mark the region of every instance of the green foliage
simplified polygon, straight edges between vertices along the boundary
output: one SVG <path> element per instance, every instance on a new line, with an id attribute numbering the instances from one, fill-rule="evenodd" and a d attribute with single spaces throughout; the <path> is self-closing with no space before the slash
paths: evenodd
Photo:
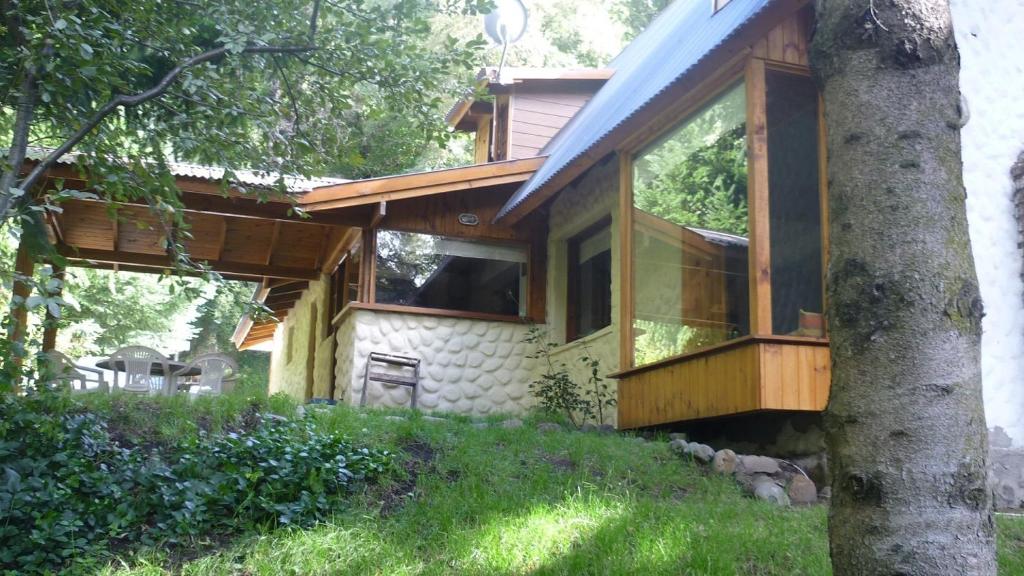
<path id="1" fill-rule="evenodd" d="M 636 207 L 682 226 L 696 227 L 746 236 L 748 231 L 746 146 L 745 125 L 740 125 L 725 132 L 711 143 L 702 145 L 691 151 L 692 143 L 683 138 L 672 138 L 658 145 L 642 157 L 644 177 L 636 180 L 634 194 Z"/>
<path id="2" fill-rule="evenodd" d="M 0 569 L 28 573 L 43 573 L 55 570 L 86 572 L 113 549 L 141 545 L 186 545 L 208 534 L 228 535 L 264 526 L 305 525 L 325 517 L 342 505 L 354 482 L 372 479 L 384 471 L 389 459 L 388 453 L 350 446 L 340 434 L 317 430 L 311 421 L 263 419 L 254 408 L 232 431 L 183 437 L 176 445 L 162 445 L 160 451 L 148 451 L 142 439 L 109 429 L 105 419 L 62 394 L 43 392 L 21 397 L 0 395 Z"/>
<path id="3" fill-rule="evenodd" d="M 626 40 L 631 40 L 641 33 L 660 12 L 670 4 L 673 0 L 614 0 L 611 9 L 612 16 L 626 28 L 624 36 Z"/>
<path id="4" fill-rule="evenodd" d="M 605 409 L 613 408 L 617 401 L 607 382 L 601 375 L 600 361 L 590 353 L 589 349 L 584 345 L 584 352 L 577 360 L 587 371 L 587 379 L 585 384 L 581 385 L 574 381 L 566 364 L 552 357 L 559 345 L 548 340 L 544 331 L 535 326 L 531 327 L 523 341 L 535 346 L 535 351 L 526 357 L 544 361 L 546 368 L 539 378 L 529 385 L 529 390 L 538 399 L 541 409 L 550 413 L 565 416 L 576 428 L 591 420 L 599 424 L 605 424 Z"/>

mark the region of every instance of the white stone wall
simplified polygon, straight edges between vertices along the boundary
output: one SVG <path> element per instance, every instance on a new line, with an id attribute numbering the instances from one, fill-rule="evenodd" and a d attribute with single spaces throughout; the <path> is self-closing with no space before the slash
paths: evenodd
<path id="1" fill-rule="evenodd" d="M 310 282 L 308 287 L 275 332 L 273 343 L 269 384 L 269 393 L 284 392 L 301 401 L 305 399 L 305 394 L 309 364 L 311 324 L 315 329 L 314 355 L 322 357 L 314 359 L 314 377 L 319 372 L 321 378 L 314 378 L 314 396 L 326 396 L 329 383 L 323 380 L 329 374 L 329 370 L 316 370 L 317 365 L 322 364 L 324 358 L 329 359 L 329 347 L 322 356 L 318 353 L 321 341 L 327 333 L 325 316 L 330 278 L 324 276 L 318 281 Z M 314 317 L 314 306 L 317 313 Z"/>
<path id="2" fill-rule="evenodd" d="M 437 317 L 425 315 L 353 309 L 339 328 L 336 375 L 339 399 L 358 404 L 362 388 L 366 359 L 371 351 L 416 357 L 422 361 L 417 403 L 425 411 L 447 411 L 480 416 L 495 412 L 514 413 L 524 411 L 533 404 L 528 389 L 535 361 L 526 357 L 530 349 L 522 341 L 530 327 L 518 323 Z M 367 396 L 367 406 L 409 406 L 409 389 L 371 383 Z"/>
<path id="3" fill-rule="evenodd" d="M 1020 0 L 951 0 L 957 42 L 961 56 L 961 91 L 965 97 L 970 116 L 962 131 L 962 153 L 971 239 L 986 316 L 983 321 L 982 362 L 986 416 L 989 427 L 1001 426 L 1018 445 L 1024 444 L 1024 289 L 1021 282 L 1021 254 L 1017 244 L 1017 225 L 1014 218 L 1010 169 L 1024 147 L 1024 4 Z"/>
<path id="4" fill-rule="evenodd" d="M 586 355 L 599 359 L 604 375 L 619 370 L 619 312 L 621 245 L 619 230 L 620 215 L 618 208 L 618 165 L 614 157 L 605 164 L 594 167 L 575 185 L 562 191 L 552 205 L 549 220 L 547 294 L 546 324 L 549 338 L 555 342 L 565 343 L 566 338 L 568 259 L 568 240 L 603 218 L 611 215 L 612 281 L 611 292 L 612 296 L 611 325 L 591 335 L 559 347 L 552 357 L 566 366 L 575 382 L 585 385 L 590 371 L 579 359 Z M 606 422 L 614 425 L 616 413 L 613 409 Z M 616 391 L 617 381 L 608 380 L 609 390 Z"/>

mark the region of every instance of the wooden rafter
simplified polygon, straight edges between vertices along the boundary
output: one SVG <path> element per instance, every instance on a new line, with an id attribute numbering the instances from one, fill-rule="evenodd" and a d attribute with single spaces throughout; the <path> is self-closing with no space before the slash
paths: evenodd
<path id="1" fill-rule="evenodd" d="M 77 263 L 88 262 L 129 265 L 141 268 L 172 269 L 175 264 L 165 255 L 133 253 L 120 251 L 75 248 L 60 244 L 57 249 L 62 256 Z M 269 277 L 310 280 L 316 279 L 320 276 L 317 271 L 312 269 L 275 265 L 275 266 L 229 261 L 206 261 L 207 265 L 214 271 L 227 275 L 252 278 Z"/>
<path id="2" fill-rule="evenodd" d="M 265 265 L 270 265 L 280 236 L 281 225 L 280 221 L 276 221 L 274 224 L 273 230 L 266 254 L 263 259 Z"/>

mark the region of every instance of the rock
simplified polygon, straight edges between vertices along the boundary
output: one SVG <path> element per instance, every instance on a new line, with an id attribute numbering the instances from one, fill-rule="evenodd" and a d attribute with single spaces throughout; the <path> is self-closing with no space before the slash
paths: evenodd
<path id="1" fill-rule="evenodd" d="M 694 442 L 693 443 L 689 443 L 683 453 L 704 464 L 711 462 L 715 455 L 714 449 L 707 445 Z"/>
<path id="2" fill-rule="evenodd" d="M 771 475 L 781 472 L 778 462 L 774 459 L 769 457 L 761 456 L 744 455 L 739 457 L 739 464 L 738 469 L 748 474 L 756 474 L 758 473 Z"/>
<path id="3" fill-rule="evenodd" d="M 559 424 L 551 422 L 542 422 L 537 425 L 537 429 L 538 431 L 547 433 L 552 432 L 559 432 L 563 430 L 562 426 Z"/>
<path id="4" fill-rule="evenodd" d="M 475 422 L 471 424 L 473 428 L 480 430 L 489 428 L 489 424 L 486 422 Z"/>
<path id="5" fill-rule="evenodd" d="M 385 420 L 396 421 L 406 421 L 405 417 L 390 415 L 384 417 Z"/>
<path id="6" fill-rule="evenodd" d="M 670 441 L 679 440 L 686 442 L 688 441 L 687 435 L 684 433 L 670 433 L 669 436 Z"/>
<path id="7" fill-rule="evenodd" d="M 277 422 L 286 422 L 287 418 L 276 414 L 270 413 L 263 413 L 262 416 L 265 419 Z"/>
<path id="8" fill-rule="evenodd" d="M 819 498 L 823 501 L 829 501 L 831 498 L 831 487 L 825 486 L 827 487 L 822 488 L 819 494 Z"/>
<path id="9" fill-rule="evenodd" d="M 295 410 L 295 415 L 297 418 L 301 418 L 305 417 L 306 413 L 306 409 L 301 405 L 298 405 Z"/>
<path id="10" fill-rule="evenodd" d="M 790 506 L 790 499 L 784 490 L 774 482 L 769 479 L 756 482 L 754 486 L 754 495 L 757 499 L 773 503 L 779 506 Z"/>
<path id="11" fill-rule="evenodd" d="M 517 418 L 513 418 L 501 422 L 501 427 L 508 429 L 522 428 L 523 424 L 523 421 Z"/>
<path id="12" fill-rule="evenodd" d="M 439 417 L 424 415 L 423 417 L 422 415 L 422 420 L 430 422 L 447 422 L 447 419 Z"/>
<path id="13" fill-rule="evenodd" d="M 594 424 L 589 422 L 585 422 L 579 427 L 579 431 L 585 433 L 589 433 L 598 431 L 598 427 Z"/>
<path id="14" fill-rule="evenodd" d="M 805 476 L 798 474 L 793 477 L 787 488 L 787 494 L 793 504 L 804 505 L 816 503 L 818 499 L 817 489 L 813 482 Z"/>
<path id="15" fill-rule="evenodd" d="M 738 457 L 731 449 L 724 449 L 716 452 L 712 460 L 712 467 L 715 472 L 721 474 L 733 474 L 736 470 L 738 463 Z"/>
<path id="16" fill-rule="evenodd" d="M 690 444 L 686 440 L 680 439 L 674 439 L 669 442 L 669 446 L 671 450 L 679 454 L 683 454 Z"/>
<path id="17" fill-rule="evenodd" d="M 608 434 L 614 434 L 616 431 L 615 427 L 609 424 L 602 424 L 597 427 L 599 433 Z"/>
<path id="18" fill-rule="evenodd" d="M 641 436 L 631 436 L 630 439 L 635 442 L 639 444 L 647 443 L 648 441 L 645 437 Z"/>

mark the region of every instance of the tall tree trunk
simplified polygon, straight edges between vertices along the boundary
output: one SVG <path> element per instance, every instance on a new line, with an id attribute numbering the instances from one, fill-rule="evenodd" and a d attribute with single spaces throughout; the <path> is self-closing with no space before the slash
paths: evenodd
<path id="1" fill-rule="evenodd" d="M 817 27 L 812 45 L 812 65 L 823 90 L 829 154 L 831 252 L 828 280 L 828 309 L 833 368 L 831 399 L 826 415 L 833 495 L 828 525 L 835 574 L 961 574 L 973 576 L 995 574 L 994 528 L 986 476 L 987 437 L 981 393 L 980 350 L 982 307 L 969 243 L 960 151 L 960 124 L 959 62 L 947 0 L 817 0 Z"/>

